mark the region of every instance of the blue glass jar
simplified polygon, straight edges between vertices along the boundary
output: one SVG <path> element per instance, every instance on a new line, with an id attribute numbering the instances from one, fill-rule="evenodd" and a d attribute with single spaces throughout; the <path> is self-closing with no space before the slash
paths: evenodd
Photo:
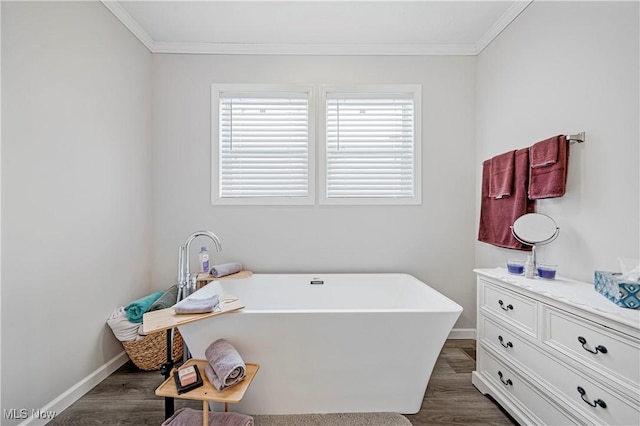
<path id="1" fill-rule="evenodd" d="M 540 278 L 549 279 L 555 279 L 557 267 L 557 265 L 543 264 L 538 264 L 537 270 L 537 274 Z"/>

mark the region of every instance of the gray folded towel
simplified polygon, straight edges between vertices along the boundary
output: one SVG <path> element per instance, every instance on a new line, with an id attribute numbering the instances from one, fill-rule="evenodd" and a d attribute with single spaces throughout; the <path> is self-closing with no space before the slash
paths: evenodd
<path id="1" fill-rule="evenodd" d="M 239 263 L 224 263 L 226 264 L 216 265 L 211 268 L 210 273 L 213 276 L 217 278 L 239 272 L 242 270 L 242 265 Z"/>
<path id="2" fill-rule="evenodd" d="M 173 285 L 157 300 L 150 306 L 147 312 L 164 309 L 168 308 L 176 304 L 177 299 L 178 291 L 177 285 Z"/>
<path id="3" fill-rule="evenodd" d="M 183 314 L 206 313 L 212 312 L 218 307 L 219 303 L 219 295 L 215 294 L 208 298 L 188 298 L 181 301 L 174 305 L 174 309 L 176 314 Z"/>
<path id="4" fill-rule="evenodd" d="M 219 391 L 226 389 L 242 381 L 246 376 L 246 365 L 238 352 L 229 342 L 224 339 L 219 339 L 210 344 L 205 351 L 205 356 L 208 362 L 205 368 L 205 374 L 214 387 Z"/>
<path id="5" fill-rule="evenodd" d="M 209 412 L 209 426 L 254 426 L 254 421 L 253 417 L 244 414 L 233 412 Z M 161 426 L 200 426 L 203 422 L 203 413 L 201 410 L 197 410 L 190 408 L 182 408 L 177 410 L 174 414 L 163 422 Z"/>

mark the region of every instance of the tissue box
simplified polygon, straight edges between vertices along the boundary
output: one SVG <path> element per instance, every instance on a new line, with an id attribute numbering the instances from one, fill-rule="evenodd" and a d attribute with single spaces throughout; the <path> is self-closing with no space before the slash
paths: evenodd
<path id="1" fill-rule="evenodd" d="M 619 306 L 632 309 L 640 309 L 640 282 L 635 281 L 626 281 L 621 278 L 621 274 L 615 274 L 611 272 L 595 271 L 595 290 Z"/>

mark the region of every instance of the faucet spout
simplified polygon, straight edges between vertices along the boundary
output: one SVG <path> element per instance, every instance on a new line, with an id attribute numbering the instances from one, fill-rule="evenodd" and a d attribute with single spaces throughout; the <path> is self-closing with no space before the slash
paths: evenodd
<path id="1" fill-rule="evenodd" d="M 209 231 L 196 231 L 188 237 L 184 245 L 180 247 L 179 272 L 179 300 L 180 300 L 195 291 L 195 280 L 192 280 L 190 269 L 190 246 L 193 241 L 194 240 L 199 237 L 206 237 L 212 240 L 216 251 L 220 252 L 222 249 L 221 243 L 218 237 L 213 233 Z"/>
<path id="2" fill-rule="evenodd" d="M 217 252 L 220 252 L 222 249 L 220 241 L 218 237 L 213 233 L 209 231 L 197 231 L 190 235 L 185 242 L 185 246 L 187 250 L 187 257 L 188 255 L 188 250 L 192 241 L 196 238 L 202 236 L 210 238 L 214 243 Z"/>

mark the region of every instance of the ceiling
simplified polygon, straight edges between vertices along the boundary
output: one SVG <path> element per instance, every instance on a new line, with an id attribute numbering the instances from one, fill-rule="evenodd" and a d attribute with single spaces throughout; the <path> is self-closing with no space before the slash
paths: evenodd
<path id="1" fill-rule="evenodd" d="M 408 55 L 477 55 L 530 4 L 532 0 L 501 1 L 425 0 L 401 1 L 359 0 L 324 1 L 320 0 L 254 1 L 236 0 L 184 1 L 118 1 L 102 0 L 103 4 L 154 53 L 245 54 L 291 54 Z"/>

